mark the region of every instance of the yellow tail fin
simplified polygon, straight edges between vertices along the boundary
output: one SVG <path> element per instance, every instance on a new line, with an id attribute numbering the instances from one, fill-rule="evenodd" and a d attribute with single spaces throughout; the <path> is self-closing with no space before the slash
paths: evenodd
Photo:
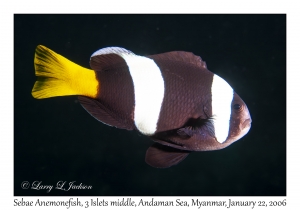
<path id="1" fill-rule="evenodd" d="M 74 63 L 60 55 L 45 47 L 45 46 L 40 45 L 36 48 L 34 61 L 35 71 L 36 76 L 38 76 L 37 80 L 34 85 L 32 92 L 33 97 L 39 99 L 59 96 L 74 95 L 82 95 L 87 96 L 92 98 L 96 98 L 100 85 L 97 79 L 94 71 L 80 66 Z"/>

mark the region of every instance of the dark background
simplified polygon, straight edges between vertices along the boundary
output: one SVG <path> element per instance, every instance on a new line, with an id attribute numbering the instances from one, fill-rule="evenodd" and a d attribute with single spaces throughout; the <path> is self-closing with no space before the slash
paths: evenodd
<path id="1" fill-rule="evenodd" d="M 161 196 L 200 195 L 245 196 L 286 195 L 286 15 L 281 15 L 14 15 L 14 195 L 85 195 L 110 196 L 157 195 Z M 225 149 L 217 151 L 191 153 L 182 163 L 167 169 L 152 168 L 144 162 L 145 151 L 152 144 L 151 140 L 133 131 L 122 130 L 104 125 L 93 118 L 79 104 L 76 97 L 60 97 L 41 100 L 34 99 L 30 94 L 35 80 L 33 61 L 35 47 L 40 44 L 44 45 L 80 65 L 88 68 L 90 55 L 98 49 L 109 46 L 120 46 L 140 55 L 155 54 L 175 50 L 189 51 L 200 56 L 208 64 L 208 69 L 225 79 L 235 90 L 247 104 L 253 120 L 251 129 L 247 135 L 237 142 Z M 60 180 L 68 182 L 72 181 L 92 186 L 92 190 L 73 190 L 67 191 L 53 190 L 49 193 L 44 190 L 21 189 L 21 184 L 24 180 L 30 183 L 37 180 L 42 181 L 42 185 L 55 185 Z"/>

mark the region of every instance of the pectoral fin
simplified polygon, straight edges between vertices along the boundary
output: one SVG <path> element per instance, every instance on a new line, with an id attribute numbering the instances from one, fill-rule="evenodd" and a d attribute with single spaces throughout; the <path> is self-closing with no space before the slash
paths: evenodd
<path id="1" fill-rule="evenodd" d="M 156 143 L 153 144 L 153 145 L 148 148 L 145 159 L 146 163 L 153 167 L 160 168 L 166 168 L 177 164 L 186 158 L 187 156 L 190 152 L 188 151 L 181 150 L 166 146 Z"/>

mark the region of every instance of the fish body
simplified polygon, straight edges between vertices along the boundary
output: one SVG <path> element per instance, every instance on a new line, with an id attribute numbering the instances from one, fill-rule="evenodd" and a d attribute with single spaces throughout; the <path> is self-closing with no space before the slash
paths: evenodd
<path id="1" fill-rule="evenodd" d="M 136 55 L 131 51 L 118 47 L 109 47 L 101 49 L 92 54 L 90 61 L 90 69 L 82 67 L 68 60 L 62 56 L 43 46 L 39 45 L 36 49 L 34 62 L 36 74 L 38 78 L 32 90 L 32 96 L 39 99 L 58 96 L 77 95 L 80 103 L 94 118 L 108 125 L 127 130 L 135 130 L 151 138 L 155 143 L 147 149 L 145 161 L 153 167 L 164 168 L 179 164 L 191 151 L 205 151 L 223 149 L 242 137 L 248 132 L 251 126 L 251 118 L 248 108 L 244 102 L 225 80 L 208 70 L 205 62 L 199 57 L 190 52 L 176 51 L 154 55 L 142 56 Z"/>

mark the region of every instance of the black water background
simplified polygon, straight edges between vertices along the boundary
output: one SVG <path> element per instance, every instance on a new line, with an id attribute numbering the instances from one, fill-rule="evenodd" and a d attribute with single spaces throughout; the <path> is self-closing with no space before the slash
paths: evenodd
<path id="1" fill-rule="evenodd" d="M 96 195 L 100 196 L 161 195 L 167 196 L 194 195 L 220 195 L 224 196 L 231 195 L 286 195 L 286 15 L 281 15 L 14 15 L 14 195 Z M 226 149 L 218 151 L 193 153 L 179 165 L 166 169 L 156 169 L 149 166 L 144 162 L 145 150 L 152 144 L 151 140 L 136 133 L 110 127 L 96 121 L 79 104 L 76 97 L 62 97 L 40 100 L 34 99 L 31 95 L 31 90 L 35 81 L 33 59 L 35 47 L 40 44 L 44 45 L 73 61 L 85 67 L 89 67 L 89 57 L 95 50 L 109 46 L 120 46 L 142 55 L 153 54 L 176 50 L 190 51 L 202 57 L 210 70 L 227 80 L 247 104 L 253 121 L 251 130 L 246 136 Z M 82 183 L 94 187 L 90 190 L 73 190 L 67 191 L 53 190 L 49 193 L 44 190 L 21 189 L 22 181 L 42 181 L 43 185 L 55 185 L 59 181 Z"/>

